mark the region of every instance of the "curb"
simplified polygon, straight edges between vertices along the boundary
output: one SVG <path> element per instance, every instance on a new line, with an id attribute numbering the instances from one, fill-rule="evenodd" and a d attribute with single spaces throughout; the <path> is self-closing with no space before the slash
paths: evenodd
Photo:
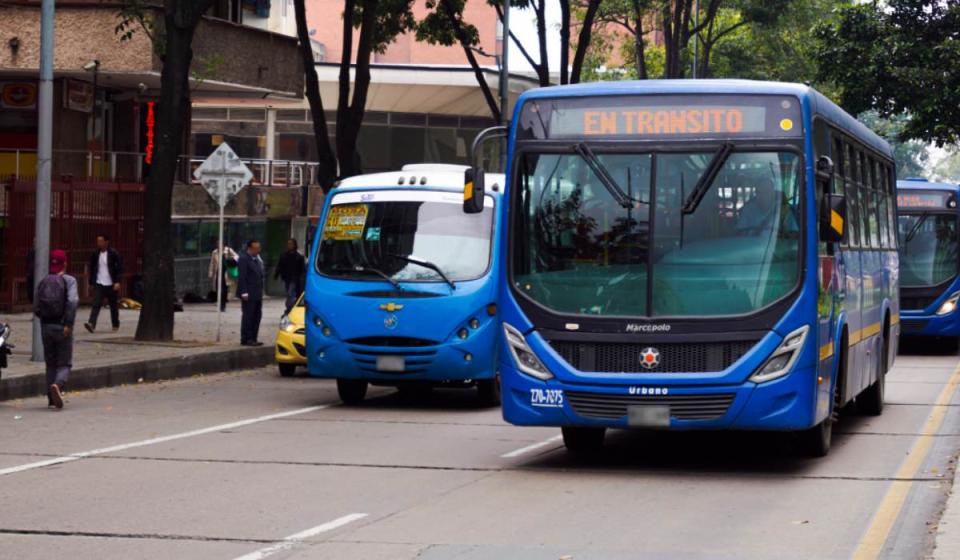
<path id="1" fill-rule="evenodd" d="M 134 383 L 175 379 L 199 375 L 264 367 L 274 362 L 274 346 L 265 346 L 256 348 L 238 348 L 176 357 L 102 366 L 76 368 L 72 370 L 67 388 L 71 391 L 96 389 Z M 45 374 L 38 373 L 0 380 L 0 401 L 46 395 L 47 390 Z"/>

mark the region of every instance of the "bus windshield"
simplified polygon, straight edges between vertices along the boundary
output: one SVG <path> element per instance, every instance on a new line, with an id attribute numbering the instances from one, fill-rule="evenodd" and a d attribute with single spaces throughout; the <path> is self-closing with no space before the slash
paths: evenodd
<path id="1" fill-rule="evenodd" d="M 332 200 L 323 228 L 317 258 L 317 266 L 320 273 L 332 277 L 367 280 L 380 278 L 395 285 L 400 281 L 453 282 L 475 279 L 485 275 L 490 263 L 494 208 L 492 198 L 488 197 L 482 214 L 465 215 L 462 211 L 462 197 L 453 193 L 397 191 L 377 191 L 368 193 L 342 193 Z"/>
<path id="2" fill-rule="evenodd" d="M 801 230 L 801 158 L 788 151 L 731 152 L 727 150 L 678 153 L 603 153 L 580 149 L 572 153 L 523 152 L 518 161 L 516 213 L 513 219 L 513 258 L 512 279 L 516 291 L 558 313 L 607 316 L 720 316 L 752 313 L 787 295 L 799 282 Z"/>
<path id="3" fill-rule="evenodd" d="M 903 287 L 927 287 L 939 285 L 957 276 L 960 257 L 958 253 L 958 222 L 956 213 L 935 213 L 919 211 L 899 214 L 898 225 L 900 248 L 900 280 Z"/>

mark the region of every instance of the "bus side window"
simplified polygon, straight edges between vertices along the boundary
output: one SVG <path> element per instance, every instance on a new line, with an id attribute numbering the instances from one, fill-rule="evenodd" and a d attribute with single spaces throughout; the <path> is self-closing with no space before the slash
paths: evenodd
<path id="1" fill-rule="evenodd" d="M 892 249 L 896 249 L 898 240 L 897 231 L 896 204 L 896 193 L 894 192 L 893 169 L 888 165 L 883 165 L 884 188 L 888 198 L 888 209 L 887 207 L 889 228 L 890 232 L 889 245 Z"/>
<path id="2" fill-rule="evenodd" d="M 860 247 L 861 241 L 862 224 L 860 218 L 860 204 L 858 192 L 853 176 L 853 171 L 854 167 L 852 163 L 853 153 L 850 145 L 844 142 L 844 179 L 848 210 L 849 228 L 849 244 L 851 248 L 856 248 Z"/>

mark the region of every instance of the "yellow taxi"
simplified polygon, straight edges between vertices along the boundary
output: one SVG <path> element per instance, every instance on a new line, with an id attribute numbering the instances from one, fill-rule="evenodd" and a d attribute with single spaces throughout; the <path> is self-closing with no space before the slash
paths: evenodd
<path id="1" fill-rule="evenodd" d="M 298 366 L 307 366 L 304 323 L 305 317 L 305 308 L 302 294 L 292 309 L 282 317 L 276 339 L 275 356 L 281 375 L 285 377 L 293 376 Z"/>

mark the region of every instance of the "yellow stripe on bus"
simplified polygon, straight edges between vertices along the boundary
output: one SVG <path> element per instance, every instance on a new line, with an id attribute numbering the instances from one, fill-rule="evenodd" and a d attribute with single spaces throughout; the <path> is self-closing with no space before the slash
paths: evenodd
<path id="1" fill-rule="evenodd" d="M 891 324 L 897 324 L 900 322 L 900 318 L 899 314 L 893 314 L 891 317 Z"/>
<path id="2" fill-rule="evenodd" d="M 826 360 L 833 356 L 834 346 L 832 342 L 824 345 L 820 347 L 820 351 L 819 353 L 820 357 L 820 361 Z"/>

